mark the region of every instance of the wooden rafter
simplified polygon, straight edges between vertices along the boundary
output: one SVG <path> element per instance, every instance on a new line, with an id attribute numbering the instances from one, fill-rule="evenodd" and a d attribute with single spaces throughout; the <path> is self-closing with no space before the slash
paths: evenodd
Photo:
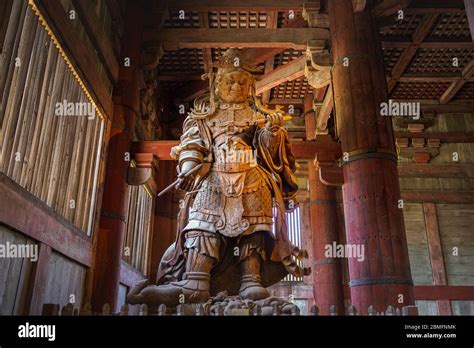
<path id="1" fill-rule="evenodd" d="M 474 76 L 474 60 L 471 60 L 469 64 L 464 68 L 462 73 L 462 77 L 453 82 L 447 89 L 440 98 L 440 104 L 446 104 L 451 101 L 468 80 Z"/>
<path id="2" fill-rule="evenodd" d="M 390 80 L 387 85 L 389 92 L 393 91 L 399 79 L 409 65 L 416 53 L 424 39 L 428 36 L 431 30 L 439 15 L 435 14 L 429 14 L 425 15 L 417 28 L 414 33 L 412 39 L 412 43 L 409 47 L 404 50 L 391 72 L 392 75 Z"/>
<path id="3" fill-rule="evenodd" d="M 463 41 L 460 41 L 453 39 L 449 41 L 442 41 L 438 39 L 435 41 L 425 41 L 420 44 L 418 48 L 431 49 L 474 49 L 474 42 L 468 40 L 468 38 L 462 38 Z M 412 44 L 411 40 L 396 38 L 384 37 L 381 45 L 385 48 L 409 48 Z"/>
<path id="4" fill-rule="evenodd" d="M 307 59 L 305 55 L 304 55 L 284 65 L 283 65 L 274 70 L 269 73 L 264 75 L 261 80 L 256 83 L 256 91 L 257 95 L 258 95 L 274 87 L 279 85 L 284 82 L 293 80 L 303 76 L 305 63 Z"/>

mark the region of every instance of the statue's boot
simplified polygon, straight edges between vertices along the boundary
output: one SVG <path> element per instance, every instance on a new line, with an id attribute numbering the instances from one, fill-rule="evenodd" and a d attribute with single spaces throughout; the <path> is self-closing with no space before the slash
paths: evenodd
<path id="1" fill-rule="evenodd" d="M 250 256 L 241 261 L 241 267 L 242 271 L 241 284 L 239 292 L 241 298 L 245 299 L 254 300 L 258 300 L 266 298 L 270 296 L 268 290 L 261 285 L 260 267 L 261 257 L 257 254 L 253 252 Z"/>
<path id="2" fill-rule="evenodd" d="M 188 250 L 188 255 L 186 267 L 187 272 L 183 276 L 183 280 L 169 283 L 164 285 L 150 285 L 146 286 L 146 283 L 140 282 L 132 289 L 127 297 L 127 302 L 131 304 L 144 303 L 155 306 L 161 304 L 171 307 L 176 306 L 181 303 L 205 303 L 210 297 L 210 273 L 213 263 L 213 259 L 201 254 L 193 248 Z"/>

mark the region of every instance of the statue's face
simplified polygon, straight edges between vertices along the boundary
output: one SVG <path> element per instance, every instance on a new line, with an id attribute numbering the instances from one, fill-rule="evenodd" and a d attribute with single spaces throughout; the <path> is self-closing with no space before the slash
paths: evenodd
<path id="1" fill-rule="evenodd" d="M 233 71 L 222 75 L 222 76 L 218 84 L 218 96 L 226 102 L 231 103 L 242 103 L 246 101 L 249 94 L 250 87 L 251 81 L 248 75 L 242 72 L 238 71 Z"/>

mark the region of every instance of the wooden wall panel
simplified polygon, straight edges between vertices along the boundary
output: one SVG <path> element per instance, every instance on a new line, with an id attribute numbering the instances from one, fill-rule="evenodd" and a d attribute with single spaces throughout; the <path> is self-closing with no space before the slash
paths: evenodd
<path id="1" fill-rule="evenodd" d="M 453 315 L 473 315 L 474 313 L 474 301 L 451 301 L 451 306 Z"/>
<path id="2" fill-rule="evenodd" d="M 432 285 L 433 280 L 428 245 L 423 214 L 422 204 L 404 204 L 404 218 L 407 237 L 409 256 L 412 275 L 414 285 Z"/>
<path id="3" fill-rule="evenodd" d="M 127 231 L 125 236 L 123 260 L 144 274 L 149 274 L 148 261 L 151 251 L 151 237 L 153 213 L 153 199 L 144 186 L 130 186 L 129 210 L 127 218 Z"/>
<path id="4" fill-rule="evenodd" d="M 448 285 L 474 285 L 474 216 L 474 204 L 437 204 L 437 210 L 441 241 L 445 262 L 448 281 Z M 458 255 L 453 255 L 453 248 L 458 248 Z"/>
<path id="5" fill-rule="evenodd" d="M 28 284 L 28 280 L 32 266 L 32 261 L 28 258 L 18 258 L 0 257 L 0 315 L 17 315 L 24 314 L 24 309 L 26 301 L 26 296 Z M 0 224 L 0 244 L 6 246 L 8 243 L 17 245 L 24 244 L 31 244 L 36 245 L 33 241 L 24 237 L 24 236 L 9 229 L 5 226 Z"/>
<path id="6" fill-rule="evenodd" d="M 415 301 L 415 305 L 418 306 L 418 311 L 419 315 L 431 315 L 435 316 L 440 314 L 438 312 L 437 301 L 427 300 L 418 300 L 420 301 Z"/>
<path id="7" fill-rule="evenodd" d="M 0 59 L 0 125 L 1 129 L 0 152 L 0 171 L 29 191 L 83 231 L 89 233 L 91 229 L 91 214 L 94 208 L 96 192 L 96 180 L 98 173 L 98 157 L 102 144 L 103 122 L 96 113 L 94 118 L 89 119 L 88 115 L 79 116 L 75 112 L 70 116 L 60 116 L 56 114 L 57 104 L 63 101 L 91 106 L 83 91 L 44 29 L 25 1 L 17 1 L 12 9 L 7 28 L 5 42 Z"/>
<path id="8" fill-rule="evenodd" d="M 50 260 L 48 278 L 46 284 L 44 299 L 44 303 L 49 303 L 58 304 L 63 306 L 70 302 L 70 295 L 75 295 L 75 300 L 74 307 L 78 308 L 82 308 L 82 297 L 86 272 L 86 268 L 57 253 L 53 252 Z"/>

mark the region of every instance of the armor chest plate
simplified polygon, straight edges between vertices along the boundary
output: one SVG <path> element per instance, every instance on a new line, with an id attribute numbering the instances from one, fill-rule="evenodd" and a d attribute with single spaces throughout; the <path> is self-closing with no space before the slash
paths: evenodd
<path id="1" fill-rule="evenodd" d="M 246 104 L 220 104 L 215 113 L 209 118 L 206 121 L 211 131 L 213 139 L 215 139 L 222 134 L 235 134 L 240 133 L 245 129 L 253 125 L 256 119 L 256 113 Z"/>

